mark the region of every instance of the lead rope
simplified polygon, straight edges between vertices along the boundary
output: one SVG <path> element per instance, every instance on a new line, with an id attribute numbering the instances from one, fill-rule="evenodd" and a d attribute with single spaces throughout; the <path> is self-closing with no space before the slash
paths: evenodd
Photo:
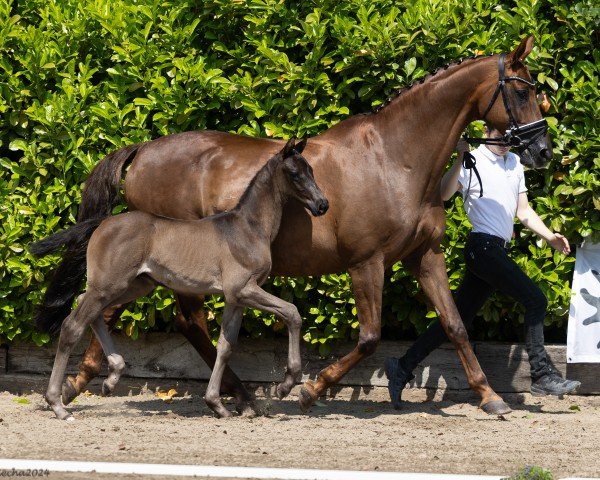
<path id="1" fill-rule="evenodd" d="M 472 177 L 472 173 L 474 172 L 479 182 L 480 187 L 480 191 L 479 198 L 483 197 L 483 186 L 481 178 L 479 173 L 476 167 L 476 160 L 474 156 L 469 152 L 464 152 L 462 162 L 463 167 L 469 171 L 469 181 L 467 189 L 465 195 L 466 196 L 468 195 L 470 190 Z"/>

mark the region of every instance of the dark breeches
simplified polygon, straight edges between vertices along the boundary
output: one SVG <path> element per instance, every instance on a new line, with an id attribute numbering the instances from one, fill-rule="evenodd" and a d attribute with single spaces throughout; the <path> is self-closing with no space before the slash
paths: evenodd
<path id="1" fill-rule="evenodd" d="M 465 247 L 466 273 L 455 296 L 457 308 L 466 327 L 470 328 L 473 320 L 491 294 L 498 291 L 512 298 L 525 307 L 525 340 L 531 368 L 531 375 L 534 380 L 545 374 L 548 368 L 548 362 L 544 345 L 544 319 L 548 301 L 540 289 L 508 255 L 507 250 L 492 238 L 481 235 L 471 235 Z M 448 340 L 439 322 L 437 321 L 417 339 L 401 360 L 401 366 L 406 371 L 411 371 L 434 350 Z"/>

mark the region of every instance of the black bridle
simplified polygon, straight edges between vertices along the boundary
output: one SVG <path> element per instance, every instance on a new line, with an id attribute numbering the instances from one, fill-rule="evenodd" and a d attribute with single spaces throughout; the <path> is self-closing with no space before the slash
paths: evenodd
<path id="1" fill-rule="evenodd" d="M 509 127 L 503 136 L 498 138 L 482 138 L 464 137 L 468 143 L 473 143 L 504 146 L 509 146 L 521 152 L 526 149 L 541 136 L 546 134 L 548 126 L 546 120 L 542 119 L 523 125 L 519 125 L 514 116 L 509 102 L 506 87 L 506 83 L 510 81 L 518 81 L 524 83 L 530 87 L 535 87 L 535 82 L 526 79 L 518 76 L 505 76 L 505 59 L 506 53 L 499 56 L 498 68 L 499 80 L 495 91 L 482 117 L 485 122 L 487 115 L 495 103 L 499 95 L 501 94 L 505 109 L 509 119 Z"/>
<path id="2" fill-rule="evenodd" d="M 509 146 L 522 153 L 525 150 L 541 136 L 546 134 L 548 126 L 546 120 L 542 119 L 519 126 L 514 116 L 508 98 L 508 94 L 506 88 L 506 83 L 510 81 L 518 81 L 524 83 L 530 87 L 535 87 L 535 82 L 526 79 L 518 76 L 505 76 L 505 58 L 506 54 L 499 55 L 498 68 L 499 80 L 495 91 L 482 117 L 485 122 L 486 117 L 497 100 L 498 96 L 501 94 L 505 109 L 509 119 L 509 127 L 502 137 L 494 138 L 477 138 L 464 136 L 464 139 L 469 143 L 504 146 Z M 477 170 L 475 157 L 470 152 L 465 152 L 463 158 L 463 168 L 474 171 L 480 184 L 480 199 L 483 194 L 483 187 L 479 173 Z M 467 192 L 470 190 L 471 178 L 470 174 Z"/>

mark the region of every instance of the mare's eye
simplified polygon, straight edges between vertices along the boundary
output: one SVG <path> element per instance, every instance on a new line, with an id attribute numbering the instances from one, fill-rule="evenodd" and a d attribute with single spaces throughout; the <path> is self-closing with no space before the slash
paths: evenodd
<path id="1" fill-rule="evenodd" d="M 290 172 L 290 177 L 294 180 L 298 180 L 299 178 L 299 173 L 295 171 L 291 171 L 293 172 Z"/>
<path id="2" fill-rule="evenodd" d="M 523 104 L 527 102 L 529 94 L 529 91 L 526 89 L 517 89 L 519 90 L 515 90 L 516 96 L 519 103 Z"/>

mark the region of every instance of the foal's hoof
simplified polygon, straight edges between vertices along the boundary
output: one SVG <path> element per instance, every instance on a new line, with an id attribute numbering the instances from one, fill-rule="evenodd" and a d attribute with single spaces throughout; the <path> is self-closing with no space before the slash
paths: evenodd
<path id="1" fill-rule="evenodd" d="M 233 413 L 227 409 L 222 405 L 221 405 L 214 407 L 210 407 L 218 418 L 228 418 L 233 417 Z"/>
<path id="2" fill-rule="evenodd" d="M 75 419 L 72 414 L 63 409 L 56 409 L 58 410 L 54 412 L 58 420 L 64 421 L 70 423 L 74 422 L 76 420 Z"/>
<path id="3" fill-rule="evenodd" d="M 316 401 L 318 396 L 314 388 L 314 384 L 308 380 L 301 388 L 299 396 L 299 400 L 300 406 L 303 412 L 307 412 L 310 408 Z"/>
<path id="4" fill-rule="evenodd" d="M 276 394 L 279 400 L 281 400 L 287 396 L 290 392 L 292 388 L 292 386 L 284 384 L 285 383 L 281 383 L 277 386 L 276 390 Z"/>
<path id="5" fill-rule="evenodd" d="M 102 389 L 101 390 L 102 396 L 111 396 L 114 389 L 114 386 L 110 386 L 107 382 L 107 380 L 104 380 L 102 385 Z"/>
<path id="6" fill-rule="evenodd" d="M 247 404 L 242 408 L 236 407 L 237 412 L 243 417 L 246 418 L 254 418 L 258 416 L 259 414 L 254 404 Z"/>
<path id="7" fill-rule="evenodd" d="M 511 411 L 510 407 L 501 399 L 496 399 L 498 400 L 493 400 L 479 406 L 485 412 L 492 415 L 502 415 L 510 413 Z"/>
<path id="8" fill-rule="evenodd" d="M 238 392 L 234 395 L 235 406 L 236 410 L 239 414 L 246 414 L 250 411 L 256 412 L 255 400 L 254 396 L 250 395 L 245 389 L 244 391 Z"/>
<path id="9" fill-rule="evenodd" d="M 75 387 L 74 383 L 74 379 L 71 377 L 67 377 L 62 386 L 62 401 L 64 405 L 68 405 L 71 401 L 77 397 L 78 393 Z"/>

